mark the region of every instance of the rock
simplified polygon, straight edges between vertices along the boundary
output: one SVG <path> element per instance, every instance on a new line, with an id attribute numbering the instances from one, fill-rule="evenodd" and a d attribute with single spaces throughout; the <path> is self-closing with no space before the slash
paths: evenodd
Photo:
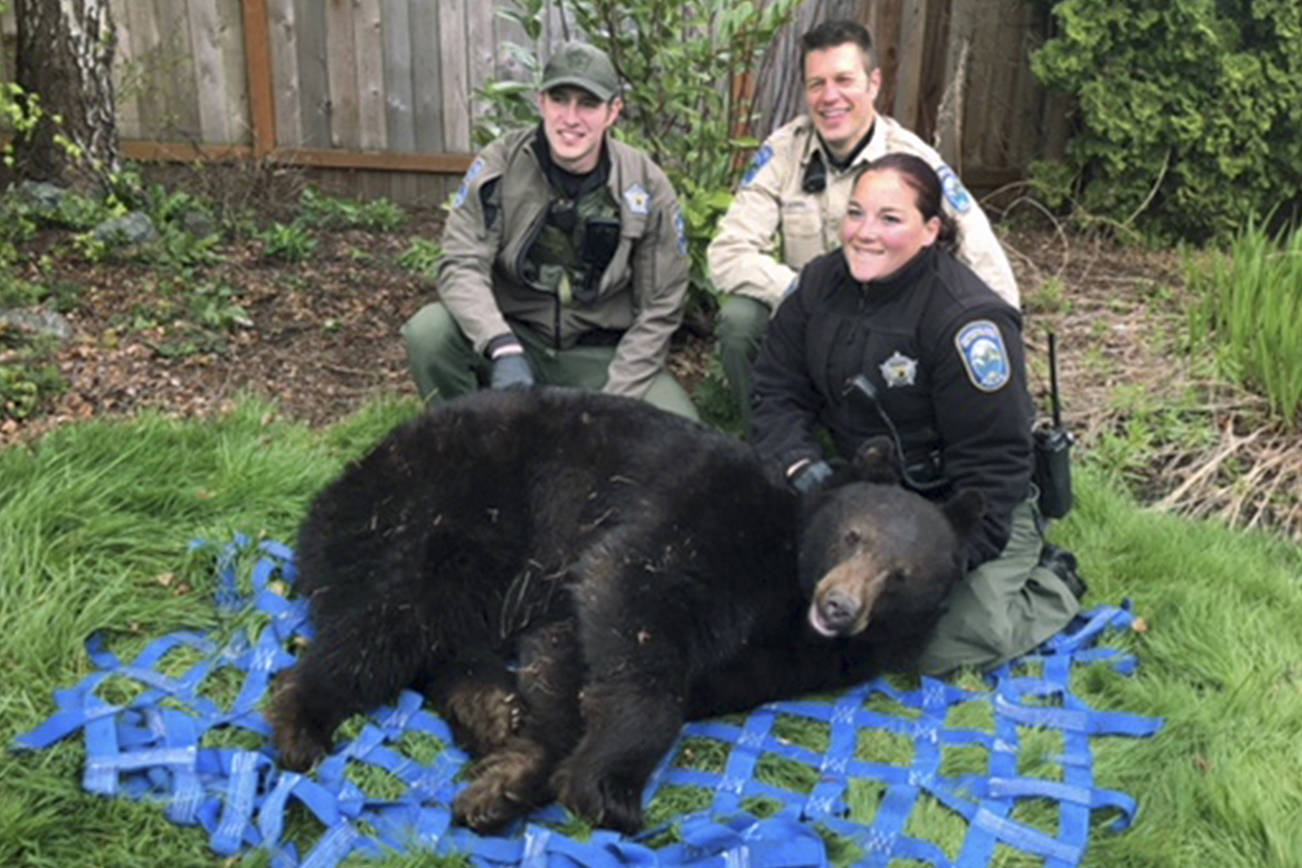
<path id="1" fill-rule="evenodd" d="M 159 234 L 150 217 L 142 212 L 131 212 L 125 215 L 105 220 L 94 228 L 94 236 L 101 241 L 112 244 L 141 245 L 151 243 L 159 238 Z"/>
<path id="2" fill-rule="evenodd" d="M 186 210 L 180 215 L 179 222 L 182 229 L 189 234 L 197 238 L 205 238 L 216 233 L 218 229 L 216 222 L 211 215 L 200 209 L 195 208 Z"/>
<path id="3" fill-rule="evenodd" d="M 34 205 L 41 213 L 49 213 L 57 210 L 68 191 L 52 183 L 25 180 L 17 185 L 16 192 L 20 199 Z"/>
<path id="4" fill-rule="evenodd" d="M 35 308 L 20 308 L 18 309 L 0 310 L 0 323 L 23 331 L 40 335 L 49 335 L 65 341 L 72 336 L 73 330 L 67 319 L 58 313 Z"/>

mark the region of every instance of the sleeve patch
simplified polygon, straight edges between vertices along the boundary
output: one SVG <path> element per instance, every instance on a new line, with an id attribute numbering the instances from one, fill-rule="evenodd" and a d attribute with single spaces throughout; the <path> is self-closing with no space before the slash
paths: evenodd
<path id="1" fill-rule="evenodd" d="M 974 320 L 963 326 L 955 335 L 955 344 L 969 379 L 977 389 L 986 392 L 996 392 L 1009 381 L 1011 374 L 1009 356 L 999 328 L 990 320 Z"/>
<path id="2" fill-rule="evenodd" d="M 485 163 L 482 156 L 476 156 L 463 177 L 453 204 L 454 209 L 461 207 L 469 196 L 471 186 L 485 168 Z"/>
<path id="3" fill-rule="evenodd" d="M 759 172 L 772 158 L 774 154 L 772 147 L 766 141 L 755 154 L 741 181 L 741 186 L 747 186 L 752 183 Z"/>
<path id="4" fill-rule="evenodd" d="M 623 196 L 629 210 L 632 214 L 646 215 L 649 211 L 651 196 L 640 184 L 635 182 L 623 191 Z"/>
<path id="5" fill-rule="evenodd" d="M 684 216 L 680 209 L 675 209 L 674 225 L 677 236 L 678 250 L 681 255 L 686 255 L 688 251 L 688 241 Z"/>
<path id="6" fill-rule="evenodd" d="M 961 215 L 968 213 L 972 209 L 973 201 L 971 196 L 953 170 L 943 162 L 936 170 L 941 183 L 943 192 L 946 199 L 955 212 Z"/>

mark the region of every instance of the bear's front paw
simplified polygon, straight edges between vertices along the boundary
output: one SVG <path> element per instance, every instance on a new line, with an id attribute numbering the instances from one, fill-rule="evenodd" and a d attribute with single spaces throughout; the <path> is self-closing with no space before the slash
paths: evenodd
<path id="1" fill-rule="evenodd" d="M 293 771 L 306 771 L 331 751 L 332 745 L 331 734 L 312 722 L 301 702 L 298 689 L 293 680 L 282 676 L 278 683 L 266 716 L 273 729 L 273 740 L 281 767 Z"/>
<path id="2" fill-rule="evenodd" d="M 581 760 L 571 757 L 561 764 L 552 778 L 552 787 L 559 801 L 572 812 L 587 819 L 596 826 L 613 829 L 627 835 L 637 834 L 642 825 L 641 786 L 613 774 L 596 772 Z"/>

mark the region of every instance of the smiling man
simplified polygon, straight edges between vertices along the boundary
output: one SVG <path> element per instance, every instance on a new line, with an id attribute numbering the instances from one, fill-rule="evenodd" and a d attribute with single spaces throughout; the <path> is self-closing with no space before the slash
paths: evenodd
<path id="1" fill-rule="evenodd" d="M 982 210 L 934 149 L 892 119 L 875 112 L 874 102 L 881 87 L 881 76 L 868 30 L 853 21 L 835 20 L 822 23 L 802 36 L 801 47 L 807 113 L 778 129 L 759 148 L 707 253 L 714 288 L 724 293 L 717 328 L 722 365 L 739 412 L 749 431 L 750 369 L 767 322 L 805 264 L 837 246 L 855 167 L 890 152 L 914 153 L 935 168 L 944 185 L 945 207 L 959 225 L 959 256 L 993 289 L 1016 308 L 1019 295 L 1011 267 Z"/>
<path id="2" fill-rule="evenodd" d="M 536 384 L 566 385 L 635 397 L 690 418 L 698 417 L 690 398 L 665 367 L 671 336 L 682 319 L 690 271 L 676 192 L 663 172 L 647 155 L 608 136 L 623 107 L 619 79 L 607 55 L 591 45 L 571 42 L 560 46 L 546 63 L 537 103 L 542 121 L 535 127 L 510 132 L 487 146 L 468 169 L 446 220 L 438 279 L 439 300 L 420 309 L 403 327 L 411 373 L 427 403 L 445 400 L 482 388 L 529 388 Z"/>

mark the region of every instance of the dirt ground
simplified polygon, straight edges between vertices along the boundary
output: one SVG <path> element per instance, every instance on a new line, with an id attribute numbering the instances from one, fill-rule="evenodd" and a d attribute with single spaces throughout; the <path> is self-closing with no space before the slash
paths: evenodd
<path id="1" fill-rule="evenodd" d="M 65 314 L 74 332 L 54 354 L 68 387 L 30 418 L 0 420 L 0 445 L 33 441 L 52 427 L 93 416 L 132 414 L 148 407 L 186 418 L 222 412 L 244 391 L 268 396 L 288 416 L 322 426 L 347 414 L 380 392 L 416 393 L 408 377 L 398 328 L 433 292 L 432 284 L 396 263 L 415 237 L 436 238 L 442 221 L 438 212 L 415 213 L 397 232 L 316 231 L 319 248 L 303 263 L 269 262 L 256 239 L 222 245 L 220 263 L 183 278 L 144 264 L 91 264 L 72 253 L 67 233 L 49 232 L 34 243 L 52 253 L 40 267 L 33 260 L 30 279 L 81 287 L 77 306 Z M 1043 219 L 1029 225 L 1016 213 L 999 225 L 1022 290 L 1033 389 L 1039 408 L 1048 413 L 1047 332 L 1056 334 L 1064 421 L 1077 439 L 1077 450 L 1115 448 L 1131 426 L 1164 408 L 1183 407 L 1178 415 L 1218 435 L 1184 443 L 1177 432 L 1151 438 L 1144 466 L 1128 471 L 1133 489 L 1145 500 L 1193 514 L 1220 515 L 1241 525 L 1281 525 L 1294 536 L 1302 526 L 1302 471 L 1296 466 L 1302 439 L 1261 422 L 1261 401 L 1226 384 L 1199 378 L 1200 360 L 1185 347 L 1184 267 L 1175 253 L 1125 250 L 1105 241 L 1068 235 Z M 226 288 L 227 302 L 241 307 L 248 317 L 196 342 L 193 322 L 157 314 L 148 301 L 163 294 L 180 304 L 187 280 Z M 710 343 L 699 333 L 679 332 L 671 362 L 676 373 L 694 387 L 708 371 Z M 1236 494 L 1245 474 L 1267 495 Z"/>

